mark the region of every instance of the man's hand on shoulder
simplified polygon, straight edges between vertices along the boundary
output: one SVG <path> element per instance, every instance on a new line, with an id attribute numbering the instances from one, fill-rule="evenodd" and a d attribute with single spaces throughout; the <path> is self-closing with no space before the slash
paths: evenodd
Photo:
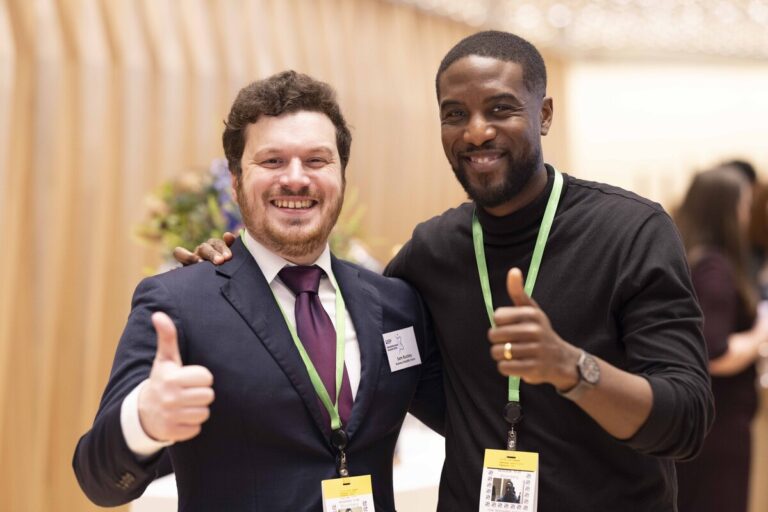
<path id="1" fill-rule="evenodd" d="M 152 321 L 157 333 L 157 351 L 149 379 L 139 394 L 138 401 L 139 417 L 142 429 L 149 437 L 162 442 L 188 440 L 198 435 L 202 424 L 208 419 L 210 412 L 209 406 L 214 399 L 213 376 L 207 368 L 197 365 L 183 366 L 178 346 L 177 333 L 174 323 L 165 313 L 157 312 L 152 315 Z"/>
<path id="2" fill-rule="evenodd" d="M 183 265 L 185 266 L 204 261 L 209 261 L 216 265 L 219 265 L 232 258 L 232 254 L 229 248 L 236 241 L 236 235 L 230 232 L 226 232 L 222 235 L 222 239 L 212 238 L 196 247 L 195 251 L 191 252 L 185 248 L 181 247 L 176 247 L 173 252 L 174 258 Z"/>

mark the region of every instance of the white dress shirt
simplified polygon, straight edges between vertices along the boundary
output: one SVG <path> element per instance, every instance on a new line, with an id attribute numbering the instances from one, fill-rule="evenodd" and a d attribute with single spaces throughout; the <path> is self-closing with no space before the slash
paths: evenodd
<path id="1" fill-rule="evenodd" d="M 263 273 L 287 319 L 295 326 L 295 296 L 277 275 L 283 267 L 295 265 L 269 250 L 245 232 L 244 243 Z M 121 405 L 121 428 L 128 446 L 138 457 L 149 457 L 164 447 L 173 444 L 172 442 L 160 442 L 153 439 L 146 434 L 140 424 L 138 408 L 138 394 L 148 379 L 141 383 L 128 394 Z M 353 400 L 355 399 L 360 382 L 361 362 L 359 346 L 353 322 L 347 309 L 345 331 L 345 364 L 349 379 Z M 314 264 L 321 268 L 325 273 L 320 282 L 318 294 L 323 307 L 336 328 L 336 311 L 335 295 L 337 291 L 334 286 L 335 278 L 331 280 L 327 276 L 333 276 L 329 246 L 327 246 Z"/>

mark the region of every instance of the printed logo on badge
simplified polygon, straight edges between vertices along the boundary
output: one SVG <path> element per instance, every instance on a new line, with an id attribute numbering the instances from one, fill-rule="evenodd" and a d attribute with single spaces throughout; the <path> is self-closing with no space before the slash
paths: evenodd
<path id="1" fill-rule="evenodd" d="M 390 370 L 393 372 L 401 370 L 417 365 L 421 364 L 420 356 L 413 326 L 383 334 L 383 338 L 386 352 L 389 360 Z"/>

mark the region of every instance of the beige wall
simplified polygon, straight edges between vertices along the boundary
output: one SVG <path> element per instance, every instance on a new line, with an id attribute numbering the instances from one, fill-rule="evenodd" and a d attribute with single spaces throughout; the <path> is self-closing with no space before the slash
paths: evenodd
<path id="1" fill-rule="evenodd" d="M 567 111 L 567 131 L 570 137 L 567 152 L 572 171 L 585 178 L 612 183 L 638 192 L 660 202 L 668 207 L 677 202 L 687 187 L 691 173 L 729 158 L 740 157 L 753 161 L 768 176 L 768 132 L 765 127 L 768 114 L 768 64 L 763 62 L 742 63 L 704 62 L 699 63 L 574 61 L 568 64 L 563 110 Z"/>

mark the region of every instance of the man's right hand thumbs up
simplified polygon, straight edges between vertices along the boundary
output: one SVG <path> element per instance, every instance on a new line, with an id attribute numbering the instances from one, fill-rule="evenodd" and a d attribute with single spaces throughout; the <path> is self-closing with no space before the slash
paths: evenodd
<path id="1" fill-rule="evenodd" d="M 212 374 L 206 367 L 194 365 L 184 367 L 179 350 L 175 325 L 165 313 L 157 312 L 152 315 L 152 322 L 157 333 L 157 349 L 150 377 L 141 390 L 138 399 L 139 416 L 142 428 L 147 435 L 158 441 L 183 441 L 195 437 L 200 431 L 202 423 L 206 421 L 210 414 L 209 406 L 214 398 Z"/>

